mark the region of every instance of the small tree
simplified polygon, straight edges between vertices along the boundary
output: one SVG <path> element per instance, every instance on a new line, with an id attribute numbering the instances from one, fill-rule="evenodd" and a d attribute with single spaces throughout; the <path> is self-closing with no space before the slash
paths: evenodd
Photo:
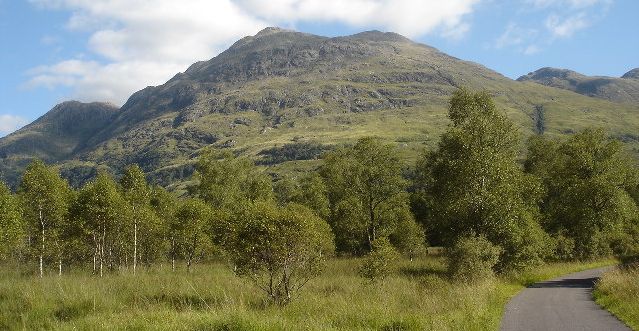
<path id="1" fill-rule="evenodd" d="M 394 267 L 394 263 L 397 258 L 398 253 L 388 239 L 388 238 L 383 237 L 376 239 L 373 243 L 373 250 L 368 254 L 360 268 L 359 272 L 361 276 L 372 282 L 383 280 L 390 275 Z"/>
<path id="2" fill-rule="evenodd" d="M 43 276 L 45 256 L 57 256 L 59 273 L 62 273 L 62 263 L 60 235 L 68 215 L 68 208 L 71 191 L 67 182 L 60 178 L 59 173 L 48 167 L 41 160 L 36 160 L 29 165 L 23 175 L 19 188 L 19 195 L 24 208 L 24 214 L 28 224 L 29 235 L 34 238 L 39 238 L 39 243 L 34 250 L 39 257 L 39 276 Z"/>
<path id="3" fill-rule="evenodd" d="M 149 220 L 149 214 L 144 212 L 150 203 L 150 191 L 144 174 L 137 164 L 129 166 L 125 169 L 124 174 L 120 181 L 123 193 L 123 196 L 127 201 L 131 209 L 131 214 L 133 222 L 133 274 L 136 273 L 138 257 L 138 230 L 140 221 L 143 217 L 147 220 Z"/>
<path id="4" fill-rule="evenodd" d="M 205 243 L 208 239 L 206 235 L 206 231 L 213 213 L 210 207 L 204 202 L 198 199 L 186 199 L 177 210 L 170 227 L 170 231 L 172 240 L 172 261 L 175 261 L 175 256 L 182 256 L 186 261 L 187 271 L 190 271 L 191 265 L 198 251 Z"/>
<path id="5" fill-rule="evenodd" d="M 325 257 L 334 250 L 333 238 L 329 225 L 306 207 L 294 204 L 281 208 L 272 203 L 261 202 L 250 205 L 234 219 L 234 233 L 231 239 L 226 241 L 226 248 L 236 269 L 237 274 L 249 279 L 266 294 L 272 302 L 282 305 L 289 303 L 297 292 L 309 281 L 321 272 Z"/>
<path id="6" fill-rule="evenodd" d="M 0 182 L 0 260 L 6 259 L 13 255 L 14 253 L 19 252 L 24 242 L 25 234 L 25 226 L 21 211 L 16 197 L 12 195 L 10 191 L 4 184 Z"/>
<path id="7" fill-rule="evenodd" d="M 73 208 L 76 219 L 82 222 L 85 226 L 94 246 L 93 259 L 93 271 L 103 277 L 104 268 L 107 263 L 112 267 L 114 260 L 114 253 L 127 253 L 122 245 L 131 237 L 122 236 L 122 229 L 126 229 L 130 216 L 128 204 L 121 195 L 114 180 L 108 174 L 101 172 L 95 180 L 85 185 L 79 193 Z"/>
<path id="8" fill-rule="evenodd" d="M 484 236 L 469 235 L 471 236 L 461 237 L 452 247 L 447 250 L 448 266 L 448 270 L 450 277 L 454 280 L 464 282 L 474 282 L 484 280 L 494 275 L 493 269 L 497 263 L 502 250 L 499 246 L 494 245 Z"/>

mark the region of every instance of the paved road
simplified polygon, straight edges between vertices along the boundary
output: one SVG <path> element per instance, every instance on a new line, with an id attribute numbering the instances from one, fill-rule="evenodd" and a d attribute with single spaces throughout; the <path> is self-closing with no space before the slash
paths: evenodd
<path id="1" fill-rule="evenodd" d="M 630 329 L 612 315 L 595 304 L 592 298 L 592 288 L 595 282 L 607 268 L 599 268 L 576 273 L 565 276 L 548 281 L 537 283 L 524 290 L 511 300 L 507 305 L 501 324 L 501 331 L 550 331 L 555 330 L 568 331 L 577 330 L 584 331 L 588 330 L 607 331 L 629 331 Z"/>

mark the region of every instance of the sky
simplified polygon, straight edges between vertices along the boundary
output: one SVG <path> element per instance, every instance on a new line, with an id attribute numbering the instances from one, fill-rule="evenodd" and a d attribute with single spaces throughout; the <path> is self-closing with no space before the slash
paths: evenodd
<path id="1" fill-rule="evenodd" d="M 446 53 L 465 60 L 474 61 L 514 79 L 542 67 L 566 68 L 588 75 L 619 76 L 633 68 L 639 67 L 639 0 L 303 0 L 0 0 L 0 137 L 10 133 L 38 118 L 58 103 L 66 100 L 99 101 L 122 105 L 132 93 L 150 85 L 160 85 L 195 62 L 210 59 L 244 36 L 251 35 L 268 26 L 277 26 L 325 36 L 348 35 L 367 30 L 392 31 L 437 48 Z"/>

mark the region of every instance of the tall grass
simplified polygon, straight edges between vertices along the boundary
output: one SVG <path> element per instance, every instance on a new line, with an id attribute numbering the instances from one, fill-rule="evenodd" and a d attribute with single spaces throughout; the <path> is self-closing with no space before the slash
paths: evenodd
<path id="1" fill-rule="evenodd" d="M 613 270 L 604 274 L 597 284 L 594 293 L 597 303 L 610 311 L 634 330 L 639 330 L 639 264 L 632 267 L 628 267 Z"/>
<path id="2" fill-rule="evenodd" d="M 382 283 L 370 284 L 362 280 L 356 273 L 361 260 L 352 258 L 331 260 L 322 276 L 307 285 L 300 297 L 284 308 L 269 305 L 258 290 L 242 279 L 236 277 L 228 267 L 222 264 L 198 265 L 190 274 L 181 269 L 173 274 L 168 266 L 156 266 L 133 275 L 124 271 L 99 278 L 80 270 L 59 277 L 53 274 L 40 279 L 30 275 L 24 275 L 10 267 L 3 267 L 0 273 L 0 329 L 32 330 L 43 329 L 78 330 L 113 329 L 140 330 L 144 329 L 165 330 L 427 330 L 494 330 L 498 328 L 505 303 L 529 281 L 612 263 L 614 261 L 601 261 L 591 264 L 578 263 L 551 265 L 536 269 L 534 273 L 497 278 L 473 285 L 451 283 L 446 279 L 444 261 L 441 257 L 428 256 L 412 261 L 401 261 L 393 274 Z"/>

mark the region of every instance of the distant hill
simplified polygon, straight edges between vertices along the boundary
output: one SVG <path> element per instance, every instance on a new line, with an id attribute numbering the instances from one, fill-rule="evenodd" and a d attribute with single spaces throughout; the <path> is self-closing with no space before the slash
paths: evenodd
<path id="1" fill-rule="evenodd" d="M 639 68 L 634 69 L 625 74 L 620 78 L 596 76 L 586 76 L 570 70 L 551 68 L 546 67 L 516 79 L 519 81 L 532 81 L 544 85 L 568 90 L 585 95 L 617 102 L 634 103 L 639 103 Z"/>
<path id="2" fill-rule="evenodd" d="M 621 102 L 592 98 L 561 89 L 528 82 L 517 82 L 479 64 L 458 59 L 429 46 L 413 42 L 399 34 L 370 31 L 348 36 L 331 38 L 275 28 L 268 28 L 253 36 L 245 37 L 214 58 L 195 63 L 183 73 L 179 73 L 163 85 L 145 88 L 133 94 L 119 110 L 105 105 L 104 112 L 84 112 L 84 118 L 92 123 L 82 134 L 68 134 L 48 126 L 34 132 L 31 126 L 37 127 L 37 121 L 14 134 L 0 140 L 6 159 L 21 159 L 34 155 L 60 164 L 63 173 L 77 184 L 92 176 L 95 166 L 107 167 L 117 174 L 128 163 L 138 163 L 154 182 L 164 185 L 179 183 L 190 176 L 200 151 L 204 148 L 231 150 L 238 154 L 256 158 L 273 173 L 291 173 L 315 167 L 318 154 L 334 145 L 348 144 L 363 136 L 375 136 L 397 145 L 406 161 L 412 161 L 425 148 L 432 148 L 448 125 L 447 102 L 452 92 L 461 87 L 487 91 L 493 95 L 500 109 L 521 127 L 522 139 L 535 132 L 556 136 L 570 133 L 588 126 L 605 126 L 613 135 L 624 138 L 630 151 L 639 146 L 639 103 Z M 60 153 L 57 148 L 32 148 L 16 139 L 21 136 L 30 137 L 27 141 L 47 142 L 64 147 Z M 2 161 L 0 171 L 15 173 L 19 167 L 14 163 Z M 38 135 L 48 137 L 38 141 Z"/>
<path id="3" fill-rule="evenodd" d="M 26 163 L 35 158 L 39 158 L 49 163 L 54 163 L 71 158 L 78 149 L 93 135 L 109 123 L 120 108 L 107 103 L 83 103 L 75 101 L 68 101 L 57 105 L 48 112 L 30 124 L 0 140 L 0 175 L 13 184 L 16 182 L 16 177 Z"/>

